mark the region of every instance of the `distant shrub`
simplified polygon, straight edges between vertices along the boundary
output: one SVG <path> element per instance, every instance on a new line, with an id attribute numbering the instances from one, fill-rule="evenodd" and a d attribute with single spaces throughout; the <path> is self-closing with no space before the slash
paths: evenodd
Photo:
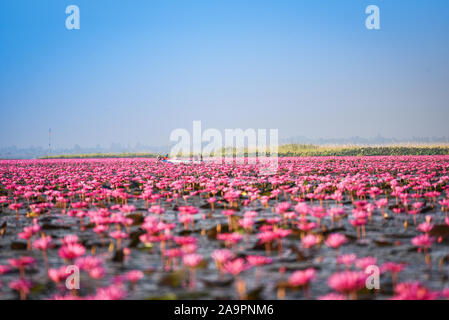
<path id="1" fill-rule="evenodd" d="M 279 156 L 371 156 L 394 155 L 445 155 L 449 154 L 449 146 L 337 146 L 333 147 L 329 146 L 301 145 L 290 144 L 279 146 Z"/>

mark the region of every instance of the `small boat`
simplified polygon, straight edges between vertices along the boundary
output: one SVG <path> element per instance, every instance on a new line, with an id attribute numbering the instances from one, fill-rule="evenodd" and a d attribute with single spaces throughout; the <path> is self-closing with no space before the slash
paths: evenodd
<path id="1" fill-rule="evenodd" d="M 167 160 L 162 160 L 162 162 L 170 163 L 175 164 L 199 164 L 203 163 L 203 162 L 199 160 L 185 159 L 165 159 Z"/>

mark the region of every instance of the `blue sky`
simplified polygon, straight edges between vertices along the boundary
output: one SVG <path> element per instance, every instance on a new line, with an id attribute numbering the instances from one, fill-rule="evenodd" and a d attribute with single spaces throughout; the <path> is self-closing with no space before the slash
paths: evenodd
<path id="1" fill-rule="evenodd" d="M 449 136 L 449 6 L 449 1 L 391 0 L 387 1 L 283 0 L 141 0 L 120 1 L 106 0 L 42 0 L 36 1 L 4 0 L 0 12 L 0 146 L 46 146 L 48 127 L 52 128 L 54 146 L 127 144 L 166 145 L 171 130 L 179 127 L 191 130 L 192 120 L 201 120 L 204 128 L 279 128 L 279 136 L 338 137 L 383 135 L 388 137 Z M 68 31 L 65 27 L 65 7 L 72 4 L 80 6 L 81 29 Z M 370 3 L 380 6 L 381 30 L 365 29 L 365 9 Z"/>

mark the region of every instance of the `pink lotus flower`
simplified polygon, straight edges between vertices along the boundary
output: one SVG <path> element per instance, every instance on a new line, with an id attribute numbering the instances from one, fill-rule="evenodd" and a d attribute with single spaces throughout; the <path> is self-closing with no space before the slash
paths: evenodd
<path id="1" fill-rule="evenodd" d="M 48 270 L 48 275 L 50 279 L 56 283 L 59 283 L 67 278 L 70 274 L 70 272 L 67 272 L 67 266 L 63 266 L 58 269 L 56 269 L 52 268 Z"/>
<path id="2" fill-rule="evenodd" d="M 96 268 L 102 265 L 103 263 L 102 259 L 94 256 L 84 256 L 86 257 L 81 257 L 77 259 L 76 259 L 75 263 L 81 270 L 85 270 L 88 271 Z"/>
<path id="3" fill-rule="evenodd" d="M 197 251 L 198 247 L 196 244 L 186 244 L 181 247 L 181 249 L 184 254 L 188 254 L 195 253 Z"/>
<path id="4" fill-rule="evenodd" d="M 9 209 L 16 211 L 14 210 L 20 210 L 18 209 L 22 208 L 23 204 L 21 203 L 14 203 L 9 205 Z"/>
<path id="5" fill-rule="evenodd" d="M 318 227 L 318 224 L 314 222 L 309 222 L 311 223 L 305 222 L 299 222 L 298 225 L 298 229 L 302 230 L 300 231 L 308 232 Z"/>
<path id="6" fill-rule="evenodd" d="M 31 265 L 36 263 L 36 260 L 32 257 L 26 256 L 21 257 L 16 259 L 8 259 L 9 264 L 13 267 L 18 268 L 23 268 Z"/>
<path id="7" fill-rule="evenodd" d="M 248 255 L 246 258 L 249 264 L 253 266 L 261 266 L 266 264 L 270 264 L 272 261 L 272 259 L 264 256 Z"/>
<path id="8" fill-rule="evenodd" d="M 74 300 L 86 300 L 81 297 L 77 296 L 72 295 L 74 294 L 60 295 L 59 294 L 51 297 L 50 300 L 65 300 L 69 301 Z"/>
<path id="9" fill-rule="evenodd" d="M 216 202 L 218 200 L 214 197 L 211 197 L 207 199 L 207 202 L 211 204 Z"/>
<path id="10" fill-rule="evenodd" d="M 159 214 L 159 215 L 164 213 L 165 211 L 165 209 L 159 206 L 152 206 L 148 211 L 155 214 Z"/>
<path id="11" fill-rule="evenodd" d="M 246 211 L 243 215 L 243 217 L 249 219 L 253 219 L 257 217 L 258 215 L 259 214 L 255 211 Z"/>
<path id="12" fill-rule="evenodd" d="M 125 278 L 129 281 L 133 283 L 135 283 L 142 279 L 144 275 L 142 271 L 138 270 L 131 270 L 125 274 Z"/>
<path id="13" fill-rule="evenodd" d="M 246 263 L 245 265 L 245 260 L 241 258 L 239 258 L 232 261 L 228 261 L 224 266 L 224 270 L 229 273 L 235 276 L 239 274 L 245 270 L 249 268 L 249 267 Z"/>
<path id="14" fill-rule="evenodd" d="M 31 290 L 32 285 L 31 281 L 23 279 L 19 279 L 21 280 L 14 280 L 9 283 L 9 287 L 14 290 L 18 291 L 20 295 L 22 301 L 26 299 L 26 295 L 30 293 L 30 288 Z"/>
<path id="15" fill-rule="evenodd" d="M 257 237 L 259 239 L 259 243 L 263 244 L 266 243 L 270 242 L 277 238 L 277 234 L 271 231 L 265 231 L 258 234 Z"/>
<path id="16" fill-rule="evenodd" d="M 357 258 L 355 254 L 344 254 L 346 255 L 341 255 L 337 257 L 337 264 L 342 264 L 346 266 L 348 268 L 355 262 Z"/>
<path id="17" fill-rule="evenodd" d="M 387 206 L 388 204 L 388 200 L 384 198 L 382 199 L 378 199 L 380 200 L 376 201 L 376 206 L 377 204 L 378 208 L 383 208 Z"/>
<path id="18" fill-rule="evenodd" d="M 40 250 L 44 251 L 54 247 L 54 243 L 53 245 L 51 236 L 44 236 L 34 241 L 32 245 L 34 249 Z"/>
<path id="19" fill-rule="evenodd" d="M 168 249 L 163 252 L 164 256 L 171 258 L 173 258 L 181 256 L 183 253 L 183 251 L 178 248 L 174 248 L 172 249 Z"/>
<path id="20" fill-rule="evenodd" d="M 402 271 L 406 266 L 406 265 L 401 263 L 385 262 L 381 267 L 381 271 L 383 272 L 388 271 L 394 273 L 398 273 Z"/>
<path id="21" fill-rule="evenodd" d="M 223 210 L 221 213 L 226 216 L 231 216 L 235 214 L 235 211 L 233 210 Z"/>
<path id="22" fill-rule="evenodd" d="M 291 204 L 288 202 L 283 202 L 279 204 L 275 207 L 275 212 L 279 214 L 281 214 L 285 212 L 290 208 Z"/>
<path id="23" fill-rule="evenodd" d="M 126 213 L 130 213 L 135 211 L 136 210 L 135 206 L 131 205 L 123 205 L 120 209 L 121 212 Z"/>
<path id="24" fill-rule="evenodd" d="M 352 271 L 344 271 L 339 273 L 335 273 L 329 277 L 328 282 L 329 287 L 339 292 L 347 294 L 353 294 L 365 287 L 365 283 L 367 276 L 364 272 Z"/>
<path id="25" fill-rule="evenodd" d="M 179 245 L 196 244 L 197 240 L 196 238 L 190 236 L 186 236 L 184 237 L 174 237 L 174 239 L 173 240 Z"/>
<path id="26" fill-rule="evenodd" d="M 315 280 L 316 272 L 313 268 L 307 268 L 309 269 L 294 272 L 289 278 L 288 281 L 289 285 L 293 287 L 302 286 L 307 286 L 314 278 Z"/>
<path id="27" fill-rule="evenodd" d="M 93 231 L 98 234 L 102 234 L 106 232 L 108 228 L 104 225 L 97 225 L 94 229 L 93 227 Z"/>
<path id="28" fill-rule="evenodd" d="M 202 256 L 198 254 L 192 253 L 193 254 L 188 254 L 183 257 L 183 263 L 187 266 L 191 268 L 193 268 L 197 266 L 203 259 L 203 257 Z"/>
<path id="29" fill-rule="evenodd" d="M 103 288 L 98 289 L 96 295 L 92 298 L 95 300 L 118 300 L 122 299 L 126 297 L 126 292 L 122 287 L 121 285 L 110 285 L 109 287 Z"/>
<path id="30" fill-rule="evenodd" d="M 233 258 L 235 255 L 232 251 L 225 249 L 218 249 L 213 252 L 211 256 L 217 263 L 222 264 Z"/>
<path id="31" fill-rule="evenodd" d="M 374 265 L 376 265 L 377 261 L 377 258 L 375 257 L 365 257 L 363 258 L 357 259 L 355 262 L 356 267 L 364 271 L 367 267 Z"/>
<path id="32" fill-rule="evenodd" d="M 65 245 L 73 244 L 78 243 L 79 239 L 77 235 L 69 234 L 71 235 L 68 235 L 64 236 L 63 241 L 62 239 L 62 244 Z"/>
<path id="33" fill-rule="evenodd" d="M 89 276 L 93 279 L 97 279 L 96 280 L 103 278 L 106 272 L 104 268 L 102 267 L 96 267 L 89 270 L 88 271 Z"/>
<path id="34" fill-rule="evenodd" d="M 397 283 L 398 275 L 406 266 L 405 264 L 389 262 L 387 262 L 382 265 L 380 269 L 381 272 L 390 272 L 392 275 L 392 281 L 394 287 Z"/>
<path id="35" fill-rule="evenodd" d="M 0 275 L 7 273 L 11 270 L 10 269 L 8 266 L 4 265 L 0 265 Z"/>
<path id="36" fill-rule="evenodd" d="M 319 244 L 320 243 L 320 239 L 318 236 L 311 234 L 308 235 L 302 238 L 301 243 L 302 241 L 302 246 L 307 249 Z"/>
<path id="37" fill-rule="evenodd" d="M 311 209 L 310 208 L 306 203 L 302 202 L 299 202 L 295 207 L 295 211 L 303 215 L 307 215 Z"/>
<path id="38" fill-rule="evenodd" d="M 181 214 L 195 214 L 199 212 L 200 211 L 196 208 L 191 206 L 180 206 L 178 209 Z"/>
<path id="39" fill-rule="evenodd" d="M 334 249 L 338 249 L 339 247 L 347 242 L 347 238 L 343 235 L 338 233 L 333 233 L 335 234 L 330 234 L 325 241 L 326 245 Z"/>
<path id="40" fill-rule="evenodd" d="M 346 296 L 342 295 L 343 294 L 334 293 L 330 293 L 325 295 L 324 295 L 318 298 L 318 300 L 346 300 Z"/>
<path id="41" fill-rule="evenodd" d="M 439 296 L 439 292 L 434 292 L 425 287 L 418 282 L 404 282 L 406 283 L 401 283 L 395 286 L 394 290 L 396 294 L 391 300 L 434 300 Z"/>
<path id="42" fill-rule="evenodd" d="M 72 243 L 74 244 L 68 244 L 60 248 L 58 252 L 59 256 L 64 259 L 73 260 L 79 257 L 84 255 L 86 251 L 85 247 L 83 245 L 76 243 Z"/>
<path id="43" fill-rule="evenodd" d="M 115 239 L 124 239 L 128 238 L 128 234 L 124 232 L 117 230 L 118 231 L 114 231 L 109 234 L 110 236 L 111 237 Z"/>
<path id="44" fill-rule="evenodd" d="M 428 222 L 424 222 L 424 223 L 419 224 L 417 228 L 417 230 L 425 233 L 428 233 L 433 229 L 434 225 Z"/>
<path id="45" fill-rule="evenodd" d="M 192 216 L 188 215 L 182 215 L 178 216 L 178 218 L 179 222 L 185 224 L 189 224 L 193 222 L 194 220 L 194 218 Z"/>
<path id="46" fill-rule="evenodd" d="M 252 228 L 254 224 L 254 220 L 250 218 L 244 218 L 240 220 L 239 219 L 238 225 L 247 230 Z"/>
<path id="47" fill-rule="evenodd" d="M 345 210 L 343 208 L 339 207 L 332 207 L 334 208 L 330 208 L 328 212 L 331 217 L 333 218 L 337 218 L 343 216 L 345 214 Z"/>
<path id="48" fill-rule="evenodd" d="M 431 237 L 427 234 L 422 234 L 424 235 L 421 235 L 414 237 L 411 241 L 413 245 L 422 248 L 430 248 L 432 245 L 435 239 L 436 238 Z"/>
<path id="49" fill-rule="evenodd" d="M 243 237 L 240 233 L 224 233 L 217 235 L 217 239 L 223 241 L 224 241 L 229 244 L 235 244 L 239 242 Z"/>

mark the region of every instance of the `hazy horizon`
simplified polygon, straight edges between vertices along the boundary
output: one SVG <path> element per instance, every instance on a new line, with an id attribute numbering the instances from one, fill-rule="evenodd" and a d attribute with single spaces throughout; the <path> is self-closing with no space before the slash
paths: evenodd
<path id="1" fill-rule="evenodd" d="M 281 139 L 302 136 L 314 139 L 325 138 L 374 137 L 379 134 L 385 137 L 400 139 L 415 137 L 449 137 L 448 117 L 449 83 L 449 1 L 344 1 L 203 1 L 85 1 L 18 1 L 4 3 L 0 15 L 0 107 L 0 147 L 48 146 L 48 129 L 52 128 L 52 146 L 57 147 L 83 147 L 108 146 L 112 144 L 166 146 L 171 130 L 178 128 L 192 129 L 192 120 L 202 120 L 204 128 L 277 128 Z M 374 3 L 380 7 L 381 30 L 368 30 L 365 26 L 365 7 Z M 80 30 L 67 30 L 65 8 L 71 4 L 80 6 Z"/>
<path id="2" fill-rule="evenodd" d="M 379 134 L 371 137 L 362 137 L 358 136 L 346 137 L 320 137 L 314 138 L 303 136 L 279 137 L 279 145 L 294 144 L 299 144 L 325 146 L 340 146 L 351 145 L 355 146 L 402 145 L 444 145 L 449 144 L 449 137 L 445 136 L 397 138 L 395 137 L 385 137 Z M 70 145 L 54 145 L 52 142 L 49 151 L 48 139 L 47 144 L 41 145 L 30 145 L 26 146 L 14 145 L 0 146 L 0 156 L 2 151 L 10 149 L 25 150 L 40 149 L 45 152 L 50 151 L 53 152 L 66 150 L 69 151 L 75 151 L 76 149 L 87 150 L 91 152 L 112 151 L 121 152 L 125 150 L 133 150 L 165 152 L 169 149 L 169 146 L 173 146 L 177 142 L 168 142 L 164 145 L 155 145 L 145 144 L 139 141 L 132 143 L 124 144 L 113 142 L 107 145 L 95 144 L 97 145 L 82 145 L 78 144 Z M 209 143 L 205 141 L 203 147 Z"/>

